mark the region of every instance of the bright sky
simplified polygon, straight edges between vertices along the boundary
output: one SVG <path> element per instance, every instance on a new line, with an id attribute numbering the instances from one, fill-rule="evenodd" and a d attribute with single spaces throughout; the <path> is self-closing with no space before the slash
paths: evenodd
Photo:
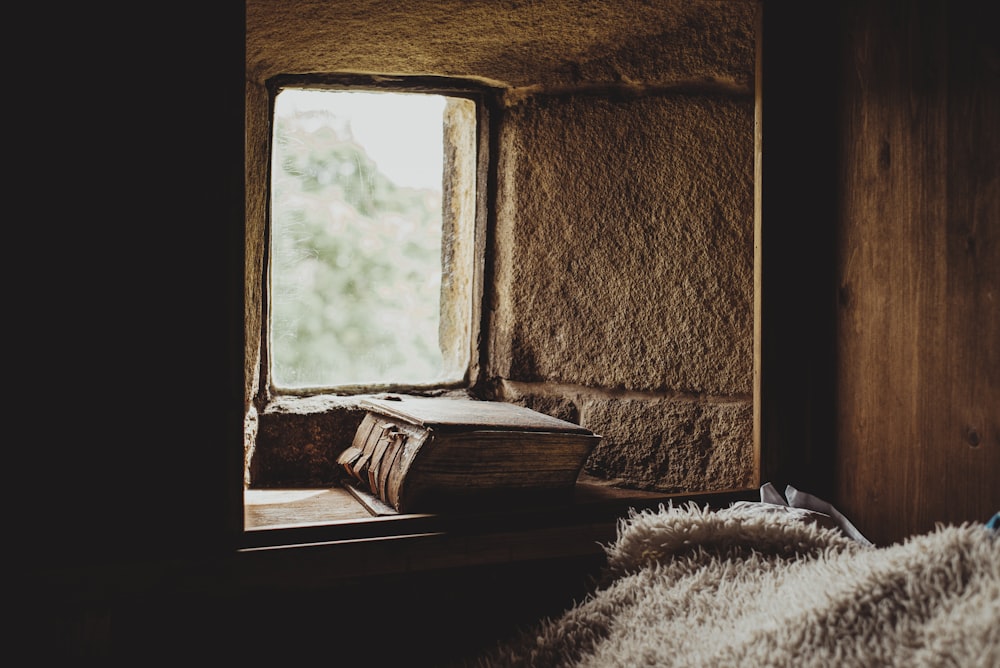
<path id="1" fill-rule="evenodd" d="M 355 140 L 362 145 L 381 171 L 398 185 L 441 190 L 442 163 L 442 118 L 446 99 L 440 95 L 367 92 L 326 91 L 286 89 L 279 96 L 284 109 L 302 111 L 328 108 L 340 117 L 349 119 Z"/>

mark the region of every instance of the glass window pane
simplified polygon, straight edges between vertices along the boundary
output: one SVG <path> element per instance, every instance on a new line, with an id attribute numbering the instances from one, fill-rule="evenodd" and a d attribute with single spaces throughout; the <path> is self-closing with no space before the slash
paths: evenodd
<path id="1" fill-rule="evenodd" d="M 443 117 L 447 99 L 439 95 L 404 93 L 285 89 L 275 99 L 272 165 L 270 311 L 271 376 L 275 386 L 285 388 L 380 384 L 419 384 L 449 381 L 438 337 L 441 307 L 442 231 Z"/>

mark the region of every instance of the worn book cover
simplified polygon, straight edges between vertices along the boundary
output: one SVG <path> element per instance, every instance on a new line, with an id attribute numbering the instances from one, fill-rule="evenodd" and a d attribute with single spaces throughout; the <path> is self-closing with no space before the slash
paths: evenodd
<path id="1" fill-rule="evenodd" d="M 363 400 L 363 406 L 367 411 L 351 445 L 337 459 L 347 472 L 366 485 L 372 494 L 400 512 L 423 512 L 466 508 L 482 504 L 536 498 L 571 490 L 586 460 L 601 437 L 579 425 L 514 404 L 462 399 L 393 396 L 389 398 Z"/>

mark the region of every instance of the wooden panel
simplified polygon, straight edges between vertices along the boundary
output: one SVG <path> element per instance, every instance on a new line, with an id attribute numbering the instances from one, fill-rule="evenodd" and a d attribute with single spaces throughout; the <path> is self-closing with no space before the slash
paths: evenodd
<path id="1" fill-rule="evenodd" d="M 850 3 L 846 16 L 842 73 L 840 237 L 838 245 L 837 504 L 873 542 L 883 544 L 932 529 L 936 522 L 985 521 L 1000 508 L 1000 186 L 1000 132 L 1000 80 L 996 45 L 985 36 L 987 6 L 956 2 L 913 3 L 903 2 Z"/>

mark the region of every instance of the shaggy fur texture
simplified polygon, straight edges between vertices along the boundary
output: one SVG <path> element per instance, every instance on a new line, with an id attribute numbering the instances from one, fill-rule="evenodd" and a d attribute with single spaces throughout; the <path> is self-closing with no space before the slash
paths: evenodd
<path id="1" fill-rule="evenodd" d="M 547 620 L 478 661 L 477 666 L 586 666 L 590 667 L 681 666 L 916 666 L 1000 667 L 1000 536 L 983 525 L 939 526 L 933 531 L 884 548 L 865 545 L 813 520 L 806 511 L 765 504 L 745 504 L 714 511 L 693 504 L 633 514 L 620 523 L 617 542 L 607 547 L 609 561 L 606 578 L 592 595 L 556 619 Z"/>

